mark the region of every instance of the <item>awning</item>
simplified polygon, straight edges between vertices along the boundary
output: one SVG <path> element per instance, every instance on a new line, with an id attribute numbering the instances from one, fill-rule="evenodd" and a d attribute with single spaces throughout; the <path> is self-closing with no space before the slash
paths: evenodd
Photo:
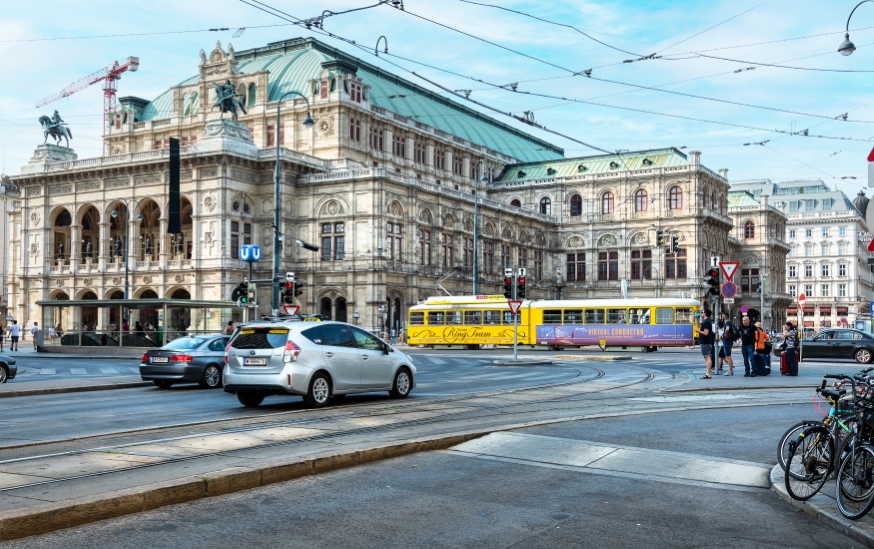
<path id="1" fill-rule="evenodd" d="M 814 314 L 815 310 L 815 307 L 811 305 L 812 306 L 805 306 L 804 309 L 804 313 L 807 314 Z"/>
<path id="2" fill-rule="evenodd" d="M 848 307 L 843 307 L 837 306 L 836 309 L 837 314 L 848 314 Z"/>
<path id="3" fill-rule="evenodd" d="M 825 315 L 827 316 L 831 315 L 831 307 L 829 306 L 821 306 L 819 307 L 820 313 L 821 315 Z"/>
<path id="4" fill-rule="evenodd" d="M 812 321 L 804 321 L 803 325 L 805 326 L 803 327 L 812 327 L 814 326 L 814 322 Z"/>
<path id="5" fill-rule="evenodd" d="M 787 315 L 797 315 L 797 307 L 788 307 L 787 310 Z"/>

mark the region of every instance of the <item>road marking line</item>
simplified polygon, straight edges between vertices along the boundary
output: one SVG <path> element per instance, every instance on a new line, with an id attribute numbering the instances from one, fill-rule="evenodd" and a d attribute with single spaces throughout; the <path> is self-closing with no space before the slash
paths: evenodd
<path id="1" fill-rule="evenodd" d="M 40 375 L 52 375 L 56 374 L 56 369 L 52 368 L 44 368 L 39 371 Z"/>
<path id="2" fill-rule="evenodd" d="M 75 375 L 87 375 L 87 370 L 84 368 L 71 368 L 71 373 Z"/>
<path id="3" fill-rule="evenodd" d="M 106 367 L 108 368 L 100 368 L 101 372 L 110 374 L 113 373 L 118 373 L 118 369 L 117 371 L 116 369 L 111 367 Z"/>
<path id="4" fill-rule="evenodd" d="M 480 457 L 518 460 L 534 466 L 556 466 L 571 467 L 584 472 L 599 471 L 604 474 L 634 475 L 653 480 L 667 482 L 678 481 L 696 483 L 719 487 L 734 486 L 749 488 L 770 488 L 770 472 L 771 466 L 722 458 L 640 448 L 627 447 L 588 441 L 519 433 L 493 433 L 485 437 L 458 445 L 450 449 L 460 453 L 466 453 L 470 457 Z"/>
<path id="5" fill-rule="evenodd" d="M 129 367 L 129 370 L 136 374 L 140 374 L 141 372 L 139 368 L 140 367 Z"/>

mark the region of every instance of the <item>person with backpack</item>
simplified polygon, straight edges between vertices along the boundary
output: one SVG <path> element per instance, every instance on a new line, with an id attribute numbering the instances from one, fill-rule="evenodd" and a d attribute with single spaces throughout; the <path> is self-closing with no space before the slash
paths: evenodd
<path id="1" fill-rule="evenodd" d="M 729 319 L 729 316 L 726 312 L 721 314 L 723 326 L 720 334 L 721 340 L 721 346 L 720 355 L 728 366 L 728 372 L 722 374 L 727 376 L 734 375 L 733 370 L 733 359 L 731 355 L 732 346 L 739 337 L 737 329 Z M 720 370 L 722 369 L 720 360 Z"/>
<path id="2" fill-rule="evenodd" d="M 785 375 L 794 376 L 798 376 L 797 350 L 799 345 L 798 334 L 794 326 L 791 321 L 787 321 L 783 331 L 785 346 L 785 354 L 788 366 L 788 373 Z"/>
<path id="3" fill-rule="evenodd" d="M 761 376 L 768 375 L 770 372 L 770 357 L 771 347 L 767 333 L 763 330 L 761 322 L 755 322 L 756 334 L 756 358 L 757 366 L 756 373 Z"/>

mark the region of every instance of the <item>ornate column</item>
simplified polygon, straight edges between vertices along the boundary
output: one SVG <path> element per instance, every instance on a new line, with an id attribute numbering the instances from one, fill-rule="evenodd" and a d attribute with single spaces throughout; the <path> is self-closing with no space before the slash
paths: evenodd
<path id="1" fill-rule="evenodd" d="M 101 272 L 105 272 L 109 253 L 109 248 L 110 244 L 109 239 L 109 224 L 106 220 L 99 223 L 98 236 L 98 245 L 95 251 L 98 257 L 99 267 Z"/>
<path id="2" fill-rule="evenodd" d="M 81 248 L 80 225 L 76 223 L 70 226 L 71 231 L 70 254 L 71 266 L 78 264 L 81 254 Z M 75 270 L 71 268 L 71 272 Z"/>
<path id="3" fill-rule="evenodd" d="M 165 270 L 167 267 L 167 263 L 168 259 L 172 258 L 172 249 L 173 245 L 170 241 L 167 231 L 168 223 L 168 219 L 162 216 L 159 220 L 159 237 L 157 241 L 161 243 L 161 247 L 159 257 L 159 265 L 161 270 Z"/>

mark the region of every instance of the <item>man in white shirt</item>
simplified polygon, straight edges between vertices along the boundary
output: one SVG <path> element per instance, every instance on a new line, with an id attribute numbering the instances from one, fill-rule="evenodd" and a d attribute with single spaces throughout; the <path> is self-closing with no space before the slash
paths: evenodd
<path id="1" fill-rule="evenodd" d="M 21 329 L 21 327 L 17 324 L 17 320 L 13 320 L 13 324 L 9 327 L 9 331 L 11 338 L 10 347 L 10 351 L 18 350 L 18 345 Z"/>
<path id="2" fill-rule="evenodd" d="M 37 334 L 39 330 L 38 326 L 38 322 L 34 322 L 34 325 L 31 330 L 33 343 L 34 350 L 37 350 Z"/>

